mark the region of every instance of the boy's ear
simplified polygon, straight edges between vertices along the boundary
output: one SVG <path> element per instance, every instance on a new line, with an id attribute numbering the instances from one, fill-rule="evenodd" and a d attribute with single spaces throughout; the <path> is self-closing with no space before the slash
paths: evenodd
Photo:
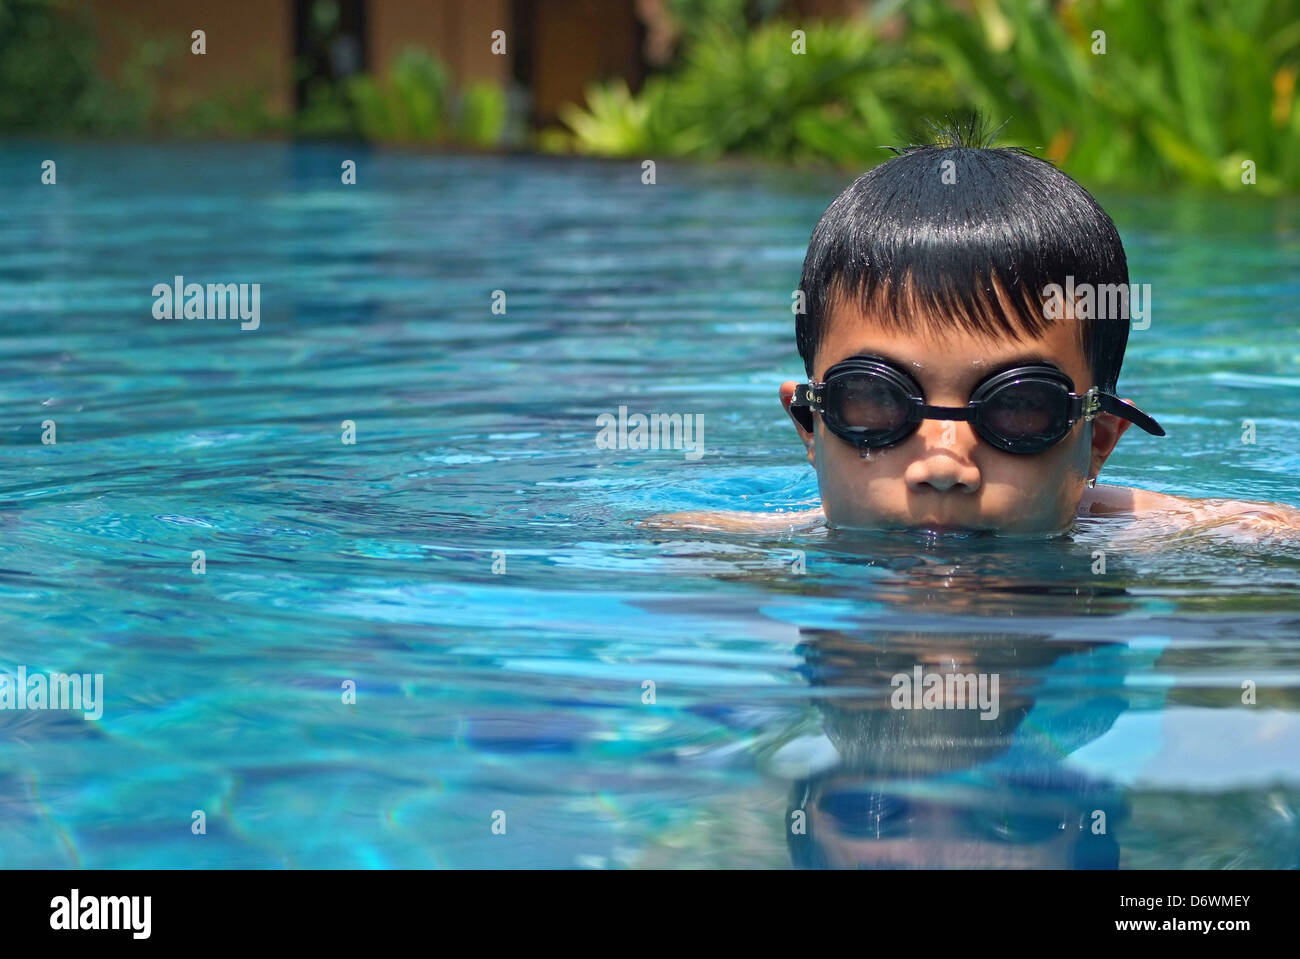
<path id="1" fill-rule="evenodd" d="M 815 466 L 814 420 L 811 410 L 805 407 L 792 407 L 791 403 L 798 385 L 796 381 L 785 381 L 780 385 L 779 395 L 784 408 L 793 421 L 801 441 L 805 446 L 807 457 L 810 464 Z"/>
<path id="2" fill-rule="evenodd" d="M 1097 416 L 1092 422 L 1092 441 L 1090 471 L 1090 477 L 1098 477 L 1102 467 L 1113 451 L 1119 439 L 1132 423 L 1122 418 L 1108 413 Z M 1124 398 L 1124 402 L 1132 404 L 1131 400 Z"/>

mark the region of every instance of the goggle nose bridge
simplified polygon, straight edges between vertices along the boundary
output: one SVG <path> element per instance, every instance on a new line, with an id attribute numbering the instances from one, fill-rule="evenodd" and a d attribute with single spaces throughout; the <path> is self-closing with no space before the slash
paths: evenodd
<path id="1" fill-rule="evenodd" d="M 909 407 L 909 421 L 929 419 L 944 421 L 961 421 L 974 422 L 980 405 L 983 401 L 972 401 L 972 405 L 964 407 L 945 407 L 925 405 Z"/>

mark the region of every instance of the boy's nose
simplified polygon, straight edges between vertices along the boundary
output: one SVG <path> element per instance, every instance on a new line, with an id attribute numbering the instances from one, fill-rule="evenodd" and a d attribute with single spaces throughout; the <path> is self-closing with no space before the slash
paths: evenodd
<path id="1" fill-rule="evenodd" d="M 905 472 L 905 480 L 913 490 L 928 488 L 941 492 L 956 490 L 960 492 L 975 492 L 980 487 L 981 477 L 972 455 L 979 439 L 969 422 L 927 419 L 921 426 L 916 437 L 920 447 Z"/>

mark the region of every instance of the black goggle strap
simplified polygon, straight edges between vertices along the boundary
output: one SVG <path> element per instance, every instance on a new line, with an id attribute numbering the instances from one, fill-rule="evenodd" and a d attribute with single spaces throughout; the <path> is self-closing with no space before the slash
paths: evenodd
<path id="1" fill-rule="evenodd" d="M 1084 411 L 1087 419 L 1091 420 L 1098 410 L 1116 415 L 1133 423 L 1148 433 L 1157 436 L 1166 436 L 1166 432 L 1154 419 L 1136 407 L 1123 401 L 1114 395 L 1100 392 L 1094 389 L 1089 394 L 1095 394 L 1096 404 L 1092 411 L 1092 415 L 1088 415 L 1089 409 L 1086 403 Z"/>
<path id="2" fill-rule="evenodd" d="M 818 412 L 822 412 L 822 405 L 825 383 L 804 383 L 797 386 L 790 407 L 806 407 Z"/>
<path id="3" fill-rule="evenodd" d="M 811 411 L 822 412 L 823 384 L 802 383 L 797 386 L 790 407 L 790 413 L 804 430 L 811 432 L 815 429 Z"/>

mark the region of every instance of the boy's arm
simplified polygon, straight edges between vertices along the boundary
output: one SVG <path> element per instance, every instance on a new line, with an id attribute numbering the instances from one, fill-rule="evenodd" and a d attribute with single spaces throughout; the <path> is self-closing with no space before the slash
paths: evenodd
<path id="1" fill-rule="evenodd" d="M 1079 507 L 1080 515 L 1102 516 L 1127 514 L 1139 518 L 1146 516 L 1163 516 L 1189 524 L 1234 522 L 1247 527 L 1280 531 L 1291 530 L 1300 533 L 1300 509 L 1277 503 L 1222 499 L 1203 499 L 1187 498 L 1121 486 L 1099 486 L 1086 490 Z"/>
<path id="2" fill-rule="evenodd" d="M 653 529 L 667 529 L 680 528 L 748 532 L 780 532 L 816 526 L 825 519 L 820 507 L 806 510 L 792 510 L 781 512 L 721 511 L 691 511 L 657 515 L 638 522 L 636 526 Z"/>
<path id="3" fill-rule="evenodd" d="M 1135 519 L 1166 519 L 1181 528 L 1200 526 L 1230 526 L 1248 531 L 1292 533 L 1300 536 L 1300 510 L 1283 504 L 1225 499 L 1192 499 L 1128 487 L 1100 485 L 1085 491 L 1078 510 L 1080 516 L 1130 516 Z M 684 528 L 738 532 L 781 532 L 817 526 L 825 521 L 821 508 L 766 513 L 746 511 L 693 511 L 657 515 L 638 522 L 639 527 L 654 529 Z"/>

